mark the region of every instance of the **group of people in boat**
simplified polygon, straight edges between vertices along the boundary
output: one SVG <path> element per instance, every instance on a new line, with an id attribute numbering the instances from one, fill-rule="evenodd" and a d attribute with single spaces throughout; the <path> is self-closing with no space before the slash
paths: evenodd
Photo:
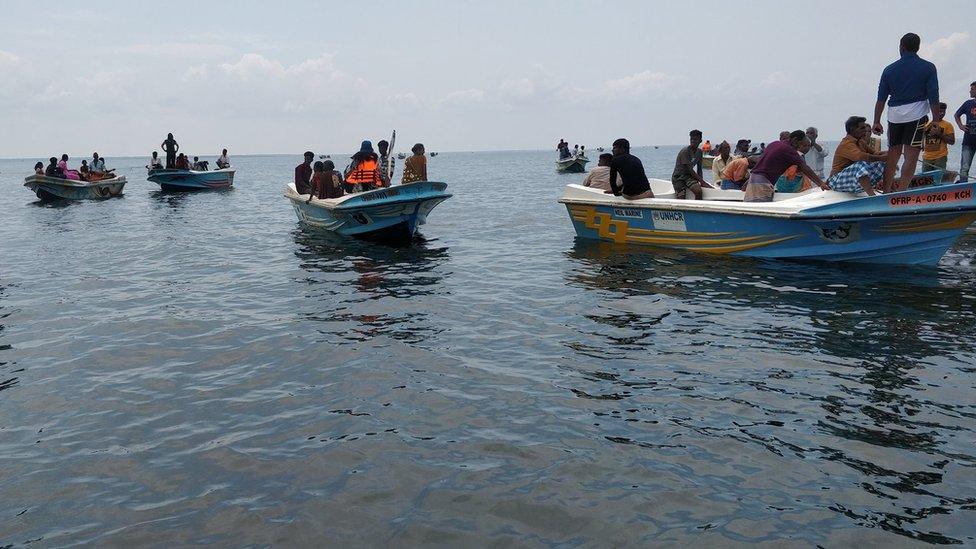
<path id="1" fill-rule="evenodd" d="M 91 182 L 114 178 L 114 169 L 106 169 L 105 159 L 96 152 L 92 154 L 92 160 L 90 164 L 87 159 L 82 159 L 80 167 L 76 170 L 68 167 L 69 158 L 68 154 L 62 154 L 59 161 L 57 157 L 51 157 L 47 166 L 40 162 L 35 163 L 35 175 L 64 179 Z"/>
<path id="2" fill-rule="evenodd" d="M 191 163 L 189 156 L 179 152 L 180 147 L 172 133 L 168 133 L 167 138 L 161 142 L 160 148 L 165 152 L 165 165 L 156 150 L 152 152 L 149 163 L 146 167 L 150 172 L 160 169 L 169 169 L 203 171 L 209 171 L 209 161 L 201 161 L 198 156 L 194 156 Z M 227 149 L 225 148 L 215 162 L 217 170 L 231 167 Z"/>
<path id="3" fill-rule="evenodd" d="M 296 191 L 301 195 L 309 195 L 309 201 L 313 198 L 325 199 L 342 197 L 346 194 L 368 191 L 391 186 L 396 161 L 392 157 L 387 140 L 382 140 L 377 143 L 378 154 L 374 149 L 371 141 L 365 139 L 361 144 L 360 150 L 351 157 L 351 161 L 343 172 L 337 171 L 333 161 L 328 159 L 313 162 L 315 155 L 311 150 L 304 153 L 304 161 L 295 168 L 294 181 Z M 423 144 L 417 143 L 411 149 L 413 154 L 405 159 L 402 173 L 401 184 L 428 180 L 425 148 Z"/>
<path id="4" fill-rule="evenodd" d="M 822 189 L 872 195 L 906 190 L 915 176 L 920 155 L 923 171 L 946 169 L 948 147 L 955 143 L 955 128 L 945 118 L 948 106 L 940 100 L 936 65 L 919 57 L 920 37 L 912 32 L 900 38 L 900 58 L 885 68 L 880 78 L 872 125 L 864 116 L 851 116 L 844 122 L 845 136 L 835 150 L 829 173 L 824 170 L 828 149 L 818 141 L 819 131 L 813 126 L 805 130 L 783 131 L 776 142 L 750 148 L 751 140 L 740 139 L 734 148 L 725 140 L 714 148 L 717 153 L 712 160 L 713 183 L 704 180 L 702 167 L 703 153 L 713 151 L 711 141 L 702 142 L 702 131 L 689 131 L 689 144 L 677 153 L 671 180 L 677 198 L 702 198 L 704 187 L 744 191 L 743 200 L 749 202 L 770 202 L 776 192 L 800 192 L 816 186 Z M 629 153 L 629 143 L 623 138 L 614 142 L 613 155 L 601 155 L 599 165 L 588 174 L 583 184 L 629 199 L 653 197 L 641 161 Z M 959 182 L 967 181 L 976 147 L 976 81 L 970 85 L 970 97 L 955 113 L 956 126 L 964 132 Z M 888 150 L 882 150 L 872 133 L 879 136 L 886 131 L 880 120 L 887 105 Z M 901 174 L 895 177 L 900 163 Z M 624 180 L 618 186 L 617 176 Z"/>
<path id="5" fill-rule="evenodd" d="M 564 160 L 577 157 L 585 157 L 585 145 L 582 146 L 577 144 L 574 147 L 572 153 L 570 152 L 568 142 L 561 138 L 556 148 L 559 160 Z"/>

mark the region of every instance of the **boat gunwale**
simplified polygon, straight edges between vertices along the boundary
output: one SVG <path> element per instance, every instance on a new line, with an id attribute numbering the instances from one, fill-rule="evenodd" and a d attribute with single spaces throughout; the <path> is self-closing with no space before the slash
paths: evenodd
<path id="1" fill-rule="evenodd" d="M 310 201 L 306 198 L 300 198 L 310 196 L 299 194 L 294 187 L 294 183 L 285 184 L 284 196 L 293 202 L 320 207 L 332 211 L 348 211 L 379 206 L 384 206 L 415 202 L 421 202 L 434 199 L 445 200 L 453 196 L 445 190 L 433 195 L 421 197 L 391 197 L 387 199 L 381 199 L 371 203 L 346 204 L 351 200 L 357 197 L 361 197 L 370 193 L 375 193 L 395 188 L 433 183 L 438 183 L 447 186 L 447 182 L 435 181 L 419 181 L 363 192 L 346 194 L 336 199 L 322 199 L 314 198 Z"/>
<path id="2" fill-rule="evenodd" d="M 25 178 L 24 186 L 48 184 L 67 187 L 83 189 L 106 185 L 123 184 L 128 182 L 124 175 L 117 175 L 110 179 L 104 179 L 92 182 L 92 181 L 73 180 L 64 178 L 60 178 L 34 174 L 26 177 Z"/>

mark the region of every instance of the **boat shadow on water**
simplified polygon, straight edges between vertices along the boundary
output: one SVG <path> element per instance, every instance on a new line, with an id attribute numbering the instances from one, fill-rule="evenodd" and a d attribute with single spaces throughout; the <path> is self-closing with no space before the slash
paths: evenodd
<path id="1" fill-rule="evenodd" d="M 299 314 L 305 320 L 319 323 L 318 333 L 323 340 L 338 344 L 363 342 L 381 336 L 411 344 L 420 343 L 443 330 L 432 313 L 422 305 L 423 298 L 446 294 L 441 268 L 450 260 L 449 249 L 417 234 L 410 245 L 393 245 L 381 244 L 324 231 L 301 224 L 292 232 L 295 244 L 294 254 L 302 273 L 296 281 L 303 290 Z"/>

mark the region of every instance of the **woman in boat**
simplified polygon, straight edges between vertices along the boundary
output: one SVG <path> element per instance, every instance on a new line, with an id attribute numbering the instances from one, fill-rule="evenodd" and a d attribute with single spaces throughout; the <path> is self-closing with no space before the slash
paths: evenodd
<path id="1" fill-rule="evenodd" d="M 325 161 L 316 161 L 313 167 L 313 173 L 311 181 L 312 189 L 308 201 L 309 203 L 313 197 L 321 199 L 325 199 L 338 198 L 344 195 L 342 187 L 342 177 L 340 173 L 334 169 L 334 163 L 330 160 Z"/>
<path id="2" fill-rule="evenodd" d="M 189 170 L 190 166 L 188 158 L 181 152 L 176 159 L 175 164 L 175 168 L 183 170 Z"/>
<path id="3" fill-rule="evenodd" d="M 405 160 L 403 169 L 402 184 L 420 181 L 427 181 L 427 159 L 424 155 L 425 149 L 423 144 L 417 143 L 411 149 L 414 154 Z"/>
<path id="4" fill-rule="evenodd" d="M 166 155 L 166 169 L 174 169 L 176 165 L 177 152 L 179 151 L 179 145 L 175 140 L 172 133 L 168 133 L 167 138 L 161 143 L 161 147 Z"/>
<path id="5" fill-rule="evenodd" d="M 379 157 L 374 151 L 371 142 L 367 140 L 362 142 L 360 151 L 352 156 L 352 161 L 345 174 L 345 191 L 350 192 L 359 192 L 371 190 L 382 185 L 382 180 L 379 168 Z"/>
<path id="6" fill-rule="evenodd" d="M 34 167 L 35 171 L 35 175 L 41 176 L 45 175 L 44 166 L 45 165 L 41 162 L 37 162 Z"/>
<path id="7" fill-rule="evenodd" d="M 63 174 L 64 178 L 72 180 L 79 180 L 81 179 L 77 171 L 69 169 L 67 163 L 69 159 L 68 154 L 63 154 L 60 161 L 57 165 Z"/>

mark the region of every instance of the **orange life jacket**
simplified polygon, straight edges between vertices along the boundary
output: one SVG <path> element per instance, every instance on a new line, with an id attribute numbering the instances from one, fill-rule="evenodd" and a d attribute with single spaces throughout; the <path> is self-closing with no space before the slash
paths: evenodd
<path id="1" fill-rule="evenodd" d="M 362 162 L 352 171 L 346 176 L 346 182 L 350 184 L 362 184 L 378 186 L 382 186 L 382 182 L 380 178 L 378 167 L 378 161 L 369 159 Z"/>

